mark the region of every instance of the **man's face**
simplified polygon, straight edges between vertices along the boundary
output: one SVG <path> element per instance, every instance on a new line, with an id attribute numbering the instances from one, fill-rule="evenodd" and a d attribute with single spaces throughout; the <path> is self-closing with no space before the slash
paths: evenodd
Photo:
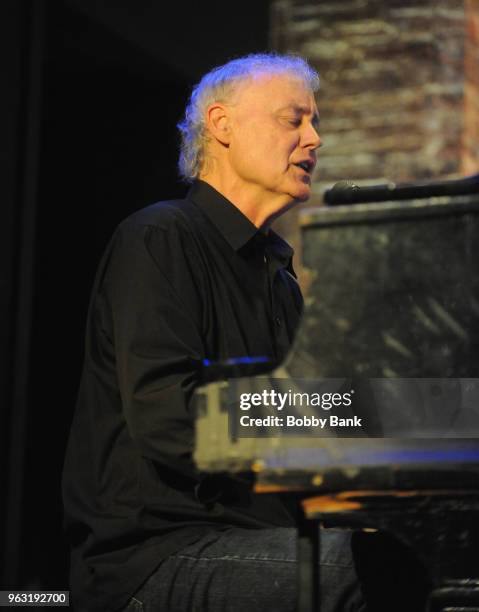
<path id="1" fill-rule="evenodd" d="M 263 75 L 240 85 L 232 109 L 231 138 L 229 144 L 229 164 L 237 188 L 245 188 L 256 197 L 282 200 L 286 204 L 295 200 L 304 201 L 311 195 L 311 179 L 316 161 L 316 149 L 322 144 L 318 132 L 318 113 L 313 94 L 305 83 L 291 75 Z"/>

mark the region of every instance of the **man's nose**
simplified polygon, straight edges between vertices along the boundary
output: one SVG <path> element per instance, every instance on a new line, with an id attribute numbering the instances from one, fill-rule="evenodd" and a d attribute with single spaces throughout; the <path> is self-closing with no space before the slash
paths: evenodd
<path id="1" fill-rule="evenodd" d="M 318 148 L 322 145 L 322 141 L 317 128 L 315 128 L 312 124 L 308 124 L 303 135 L 303 146 L 308 147 L 314 150 Z"/>

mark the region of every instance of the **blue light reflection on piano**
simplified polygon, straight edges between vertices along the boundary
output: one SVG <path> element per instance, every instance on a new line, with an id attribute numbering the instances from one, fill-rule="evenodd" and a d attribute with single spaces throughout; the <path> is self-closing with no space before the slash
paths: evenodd
<path id="1" fill-rule="evenodd" d="M 314 448 L 291 448 L 283 449 L 277 454 L 263 458 L 264 469 L 280 469 L 286 466 L 292 470 L 296 467 L 301 469 L 337 466 L 341 465 L 370 466 L 398 464 L 423 464 L 466 463 L 479 461 L 479 448 L 469 448 L 462 446 L 459 440 L 456 447 L 430 449 L 418 448 L 402 448 L 362 449 L 356 445 L 350 452 L 341 445 L 339 452 L 341 457 L 332 451 L 331 442 L 327 445 L 321 444 Z"/>
<path id="2" fill-rule="evenodd" d="M 227 365 L 249 364 L 264 363 L 268 362 L 270 358 L 263 356 L 256 356 L 252 357 L 246 356 L 241 357 L 230 358 L 220 363 Z M 203 365 L 206 366 L 216 365 L 219 362 L 215 362 L 208 359 L 203 359 Z"/>

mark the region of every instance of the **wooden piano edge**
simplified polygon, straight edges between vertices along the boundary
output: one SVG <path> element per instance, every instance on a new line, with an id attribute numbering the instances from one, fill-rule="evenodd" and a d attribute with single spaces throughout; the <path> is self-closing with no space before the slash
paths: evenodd
<path id="1" fill-rule="evenodd" d="M 346 466 L 321 470 L 315 469 L 252 469 L 253 490 L 257 493 L 300 494 L 304 496 L 335 494 L 342 491 L 395 491 L 399 492 L 416 491 L 438 491 L 442 490 L 461 491 L 476 491 L 479 487 L 479 465 L 472 463 L 456 463 L 439 466 L 426 464 L 406 466 L 402 465 L 362 466 Z"/>

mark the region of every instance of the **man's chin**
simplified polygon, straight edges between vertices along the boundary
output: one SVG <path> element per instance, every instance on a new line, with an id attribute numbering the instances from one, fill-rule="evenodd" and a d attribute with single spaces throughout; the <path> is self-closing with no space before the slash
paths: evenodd
<path id="1" fill-rule="evenodd" d="M 311 188 L 306 186 L 302 188 L 295 190 L 295 191 L 292 195 L 297 202 L 304 202 L 308 200 L 310 198 L 311 194 Z"/>

